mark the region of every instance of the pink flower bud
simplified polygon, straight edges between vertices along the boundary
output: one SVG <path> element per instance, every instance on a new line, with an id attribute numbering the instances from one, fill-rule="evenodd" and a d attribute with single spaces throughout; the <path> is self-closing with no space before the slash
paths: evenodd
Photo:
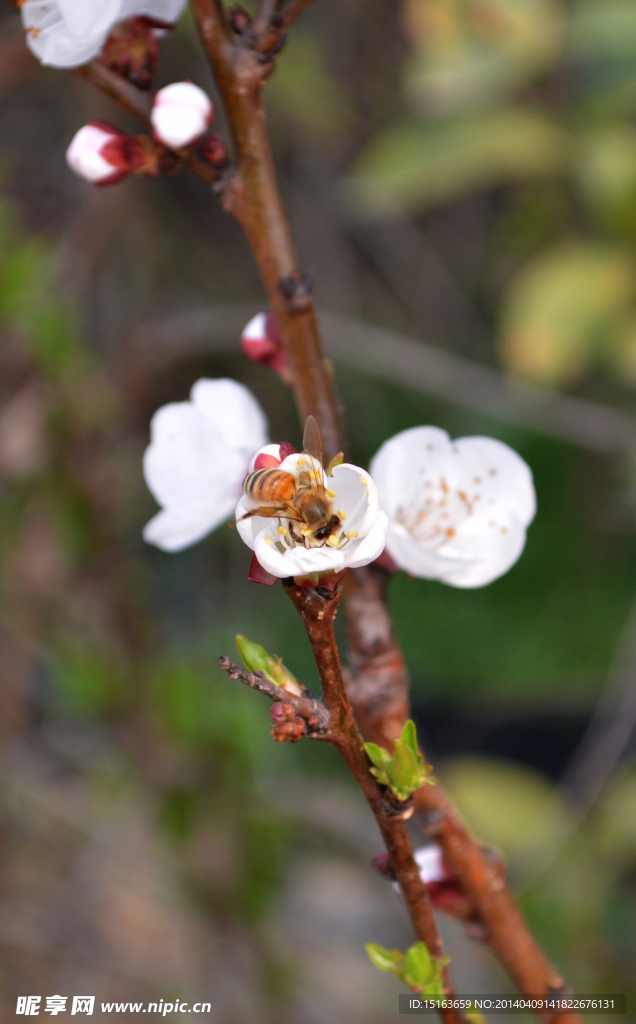
<path id="1" fill-rule="evenodd" d="M 252 318 L 244 329 L 241 338 L 241 346 L 244 352 L 249 358 L 266 366 L 278 373 L 286 384 L 290 384 L 290 375 L 284 350 L 274 313 L 270 311 L 266 313 L 261 313 Z"/>
<path id="2" fill-rule="evenodd" d="M 80 176 L 97 185 L 113 184 L 122 180 L 132 170 L 135 156 L 134 149 L 134 140 L 106 122 L 94 121 L 84 126 L 77 132 L 67 150 L 66 156 L 69 166 Z"/>
<path id="3" fill-rule="evenodd" d="M 162 89 L 156 94 L 151 115 L 151 120 L 156 138 L 170 148 L 179 150 L 191 146 L 201 138 L 213 119 L 214 111 L 212 102 L 204 91 L 191 82 L 184 81 L 172 84 Z"/>

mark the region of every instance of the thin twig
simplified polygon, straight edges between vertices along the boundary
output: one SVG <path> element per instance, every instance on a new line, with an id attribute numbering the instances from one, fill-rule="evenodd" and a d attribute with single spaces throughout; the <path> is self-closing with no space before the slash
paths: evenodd
<path id="1" fill-rule="evenodd" d="M 263 53 L 267 53 L 276 46 L 296 19 L 313 0 L 292 0 L 292 2 L 282 14 L 280 23 L 277 25 L 271 25 L 262 32 L 258 44 L 259 51 Z"/>
<path id="2" fill-rule="evenodd" d="M 220 668 L 227 672 L 230 679 L 237 679 L 254 689 L 267 695 L 272 700 L 292 707 L 298 717 L 302 719 L 307 725 L 307 730 L 305 734 L 313 738 L 326 739 L 333 742 L 332 735 L 330 731 L 330 715 L 323 701 L 304 688 L 301 696 L 271 682 L 261 671 L 253 673 L 244 670 L 237 666 L 227 657 L 220 657 L 219 662 Z"/>

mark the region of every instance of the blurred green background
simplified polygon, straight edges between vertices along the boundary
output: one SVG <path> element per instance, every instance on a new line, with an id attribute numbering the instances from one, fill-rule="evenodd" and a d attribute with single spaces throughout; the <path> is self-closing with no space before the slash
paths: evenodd
<path id="1" fill-rule="evenodd" d="M 231 529 L 221 528 L 195 549 L 171 556 L 143 545 L 140 531 L 155 509 L 140 472 L 150 416 L 165 401 L 184 399 L 199 376 L 233 376 L 252 388 L 267 411 L 273 439 L 301 440 L 291 397 L 278 379 L 239 354 L 239 328 L 264 301 L 242 233 L 202 182 L 183 175 L 95 190 L 67 170 L 63 152 L 80 124 L 102 116 L 131 131 L 136 127 L 76 75 L 40 68 L 30 56 L 12 3 L 0 4 L 0 765 L 0 1008 L 12 1020 L 17 994 L 95 993 L 100 1000 L 211 999 L 213 1022 L 384 1022 L 396 1013 L 399 984 L 375 972 L 362 951 L 365 940 L 404 948 L 411 940 L 406 917 L 388 885 L 367 867 L 381 845 L 361 800 L 333 751 L 307 742 L 291 747 L 271 743 L 267 702 L 225 679 L 215 665 L 239 631 L 264 644 L 312 688 L 318 686 L 303 631 L 282 591 L 247 584 L 249 554 Z M 540 942 L 577 992 L 626 992 L 636 1000 L 636 540 L 636 3 L 620 0 L 319 0 L 292 30 L 266 94 L 281 184 L 304 267 L 313 271 L 319 308 L 339 315 L 336 372 L 354 462 L 365 466 L 384 439 L 409 426 L 432 422 L 455 435 L 490 433 L 519 450 L 534 472 L 539 506 L 522 559 L 507 576 L 482 590 L 464 591 L 399 575 L 391 583 L 390 602 L 412 675 L 415 716 L 429 756 L 480 839 L 506 853 L 514 889 Z M 410 338 L 413 360 L 438 355 L 448 375 L 407 386 L 378 373 L 364 346 L 364 323 L 386 330 L 386 345 Z M 487 951 L 446 920 L 442 925 L 459 991 L 510 990 Z M 163 42 L 159 86 L 188 76 L 215 93 L 188 15 Z"/>

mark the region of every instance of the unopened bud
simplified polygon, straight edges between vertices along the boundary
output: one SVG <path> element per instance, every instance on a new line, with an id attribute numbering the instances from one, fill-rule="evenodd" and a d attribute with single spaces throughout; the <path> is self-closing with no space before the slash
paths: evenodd
<path id="1" fill-rule="evenodd" d="M 274 313 L 270 311 L 266 313 L 261 313 L 252 318 L 243 330 L 241 338 L 241 346 L 244 352 L 249 358 L 266 366 L 279 374 L 287 385 L 291 379 L 285 353 Z"/>
<path id="2" fill-rule="evenodd" d="M 69 166 L 80 176 L 98 185 L 113 184 L 120 181 L 130 173 L 134 165 L 133 139 L 106 122 L 96 121 L 84 126 L 77 132 L 67 150 L 66 157 Z"/>
<path id="3" fill-rule="evenodd" d="M 222 169 L 227 166 L 229 159 L 229 155 L 227 145 L 220 135 L 214 133 L 205 137 L 200 144 L 199 149 L 200 156 L 215 168 Z"/>
<path id="4" fill-rule="evenodd" d="M 278 701 L 270 707 L 270 716 L 274 722 L 282 722 L 292 720 L 295 716 L 295 709 L 293 705 Z"/>
<path id="5" fill-rule="evenodd" d="M 170 148 L 179 150 L 191 146 L 203 136 L 213 118 L 214 110 L 212 102 L 204 91 L 191 82 L 184 81 L 172 84 L 162 89 L 156 94 L 151 116 L 151 120 L 156 138 Z"/>

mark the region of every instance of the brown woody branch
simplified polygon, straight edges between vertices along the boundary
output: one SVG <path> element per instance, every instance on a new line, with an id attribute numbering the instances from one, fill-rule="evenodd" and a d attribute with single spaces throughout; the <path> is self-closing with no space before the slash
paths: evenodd
<path id="1" fill-rule="evenodd" d="M 234 173 L 228 176 L 222 199 L 225 208 L 236 216 L 246 233 L 279 328 L 295 384 L 294 390 L 301 421 L 314 414 L 321 427 L 326 457 L 330 459 L 343 448 L 339 406 L 332 388 L 329 372 L 322 355 L 315 309 L 306 281 L 301 272 L 279 191 L 262 100 L 263 85 L 274 64 L 262 63 L 261 54 L 250 48 L 248 39 L 231 40 L 220 0 L 190 0 L 202 40 L 211 64 L 232 132 L 237 164 Z"/>
<path id="2" fill-rule="evenodd" d="M 425 786 L 415 793 L 415 806 L 425 823 L 426 832 L 441 845 L 449 868 L 470 900 L 472 913 L 485 927 L 487 941 L 523 993 L 529 995 L 549 994 L 563 990 L 564 982 L 549 963 L 528 929 L 507 887 L 502 864 L 474 841 L 442 787 L 438 784 Z M 386 603 L 386 587 L 390 574 L 376 565 L 370 565 L 348 574 L 344 581 L 347 594 L 346 613 L 352 671 L 348 689 L 356 717 L 367 738 L 390 750 L 410 714 L 408 676 L 400 649 L 394 637 Z M 581 1021 L 577 1016 L 555 1014 L 550 1019 L 552 1024 Z"/>
<path id="3" fill-rule="evenodd" d="M 354 718 L 346 689 L 333 626 L 342 591 L 342 582 L 331 592 L 297 586 L 292 580 L 284 580 L 283 585 L 298 611 L 305 627 L 321 681 L 323 703 L 330 715 L 330 742 L 338 749 L 367 800 L 380 830 L 397 880 L 418 938 L 425 942 L 432 956 L 439 961 L 443 956 L 443 950 L 427 891 L 414 858 L 405 818 L 411 808 L 400 809 L 370 773 L 370 762 L 364 750 L 364 742 Z M 461 1015 L 450 1011 L 439 1011 L 448 1024 L 462 1020 Z M 443 968 L 445 992 L 452 993 L 452 984 L 448 970 Z"/>

